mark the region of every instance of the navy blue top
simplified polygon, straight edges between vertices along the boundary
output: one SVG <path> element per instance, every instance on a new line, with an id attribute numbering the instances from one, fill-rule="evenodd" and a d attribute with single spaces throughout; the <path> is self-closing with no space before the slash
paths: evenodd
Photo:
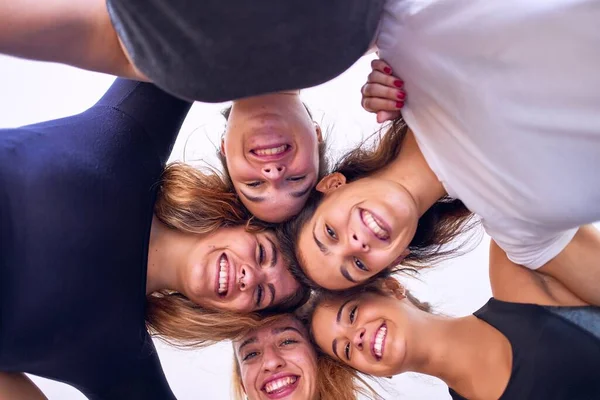
<path id="1" fill-rule="evenodd" d="M 554 307 L 504 302 L 491 298 L 488 303 L 473 315 L 493 326 L 507 338 L 512 346 L 513 358 L 512 372 L 504 392 L 499 400 L 520 400 L 529 399 L 558 400 L 600 400 L 600 307 Z M 450 394 L 454 400 L 466 399 L 451 389 Z"/>
<path id="2" fill-rule="evenodd" d="M 67 383 L 78 389 L 90 399 L 174 399 L 145 325 L 145 288 L 148 245 L 157 184 L 178 132 L 191 104 L 170 96 L 150 84 L 118 79 L 98 103 L 79 115 L 14 129 L 0 130 L 0 371 L 25 372 Z"/>

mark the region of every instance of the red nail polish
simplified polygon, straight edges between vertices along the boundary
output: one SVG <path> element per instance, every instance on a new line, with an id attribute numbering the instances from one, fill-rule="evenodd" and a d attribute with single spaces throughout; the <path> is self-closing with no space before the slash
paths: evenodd
<path id="1" fill-rule="evenodd" d="M 396 102 L 396 107 L 398 108 L 402 108 L 404 106 L 404 102 L 403 101 L 400 101 Z"/>
<path id="2" fill-rule="evenodd" d="M 384 72 L 388 74 L 391 74 L 392 72 L 391 68 L 387 67 L 384 67 Z"/>
<path id="3" fill-rule="evenodd" d="M 403 100 L 404 100 L 406 96 L 404 92 L 400 92 L 400 90 L 397 94 L 398 99 Z"/>
<path id="4" fill-rule="evenodd" d="M 399 80 L 395 80 L 394 83 L 395 86 L 398 87 L 402 87 L 403 83 L 403 81 Z"/>

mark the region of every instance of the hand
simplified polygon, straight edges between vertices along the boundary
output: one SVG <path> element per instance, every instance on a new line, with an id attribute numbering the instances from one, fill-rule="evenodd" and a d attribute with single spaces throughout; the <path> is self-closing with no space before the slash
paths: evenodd
<path id="1" fill-rule="evenodd" d="M 368 112 L 376 113 L 377 117 L 377 122 L 380 123 L 398 118 L 401 114 L 400 110 L 404 105 L 406 94 L 403 89 L 404 82 L 392 75 L 392 70 L 390 66 L 382 60 L 376 59 L 371 62 L 372 71 L 367 78 L 367 83 L 361 88 L 362 98 L 361 106 Z"/>

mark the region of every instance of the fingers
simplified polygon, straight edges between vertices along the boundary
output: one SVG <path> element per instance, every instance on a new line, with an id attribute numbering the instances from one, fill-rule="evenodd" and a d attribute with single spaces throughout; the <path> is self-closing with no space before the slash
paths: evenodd
<path id="1" fill-rule="evenodd" d="M 371 65 L 372 70 L 374 70 L 382 72 L 388 75 L 392 75 L 392 70 L 390 66 L 387 63 L 380 59 L 376 59 L 372 60 Z"/>
<path id="2" fill-rule="evenodd" d="M 376 119 L 378 123 L 383 123 L 387 121 L 392 121 L 400 117 L 402 112 L 398 111 L 378 111 L 376 115 Z"/>
<path id="3" fill-rule="evenodd" d="M 388 75 L 379 71 L 374 70 L 367 76 L 367 83 L 376 83 L 384 85 L 393 88 L 401 88 L 404 86 L 404 82 L 402 80 L 390 75 Z"/>
<path id="4" fill-rule="evenodd" d="M 402 88 L 391 87 L 376 83 L 366 83 L 361 89 L 362 94 L 364 98 L 375 97 L 390 100 L 403 102 L 406 98 L 406 94 Z"/>

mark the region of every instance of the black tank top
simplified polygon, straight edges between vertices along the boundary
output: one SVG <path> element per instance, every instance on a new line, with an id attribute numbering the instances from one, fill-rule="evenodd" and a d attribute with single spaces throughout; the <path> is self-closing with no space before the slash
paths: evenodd
<path id="1" fill-rule="evenodd" d="M 500 400 L 600 400 L 600 308 L 588 306 L 584 307 L 554 307 L 503 302 L 492 298 L 489 302 L 473 315 L 491 325 L 503 334 L 511 343 L 513 354 L 512 372 L 506 388 Z M 451 397 L 456 400 L 466 399 L 450 388 Z"/>
<path id="2" fill-rule="evenodd" d="M 100 101 L 82 114 L 20 128 L 0 130 L 0 371 L 25 372 L 63 382 L 75 387 L 90 399 L 115 400 L 153 399 L 166 400 L 174 398 L 165 378 L 155 349 L 145 326 L 145 294 L 147 251 L 157 183 L 190 105 L 161 91 L 153 85 L 118 79 Z"/>

